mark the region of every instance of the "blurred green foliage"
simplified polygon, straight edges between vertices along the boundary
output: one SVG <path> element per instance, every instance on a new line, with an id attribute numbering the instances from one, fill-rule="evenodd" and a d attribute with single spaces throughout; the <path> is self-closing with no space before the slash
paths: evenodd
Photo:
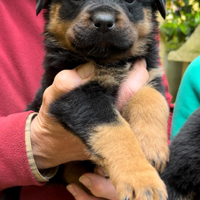
<path id="1" fill-rule="evenodd" d="M 165 22 L 160 27 L 160 31 L 163 35 L 165 39 L 166 48 L 167 52 L 178 49 L 182 44 L 186 42 L 186 41 L 193 32 L 200 22 L 200 0 L 167 0 L 166 6 L 167 10 L 167 16 Z"/>

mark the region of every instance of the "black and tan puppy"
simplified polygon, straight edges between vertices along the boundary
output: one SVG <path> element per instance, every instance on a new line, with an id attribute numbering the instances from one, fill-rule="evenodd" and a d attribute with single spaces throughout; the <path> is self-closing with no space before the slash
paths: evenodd
<path id="1" fill-rule="evenodd" d="M 200 107 L 191 115 L 170 145 L 170 157 L 166 167 L 161 175 L 166 184 L 169 196 L 169 200 L 200 200 Z"/>
<path id="2" fill-rule="evenodd" d="M 43 7 L 47 8 L 45 32 L 45 43 L 46 55 L 44 61 L 45 73 L 41 83 L 41 87 L 29 109 L 38 111 L 41 105 L 44 90 L 50 85 L 58 72 L 64 69 L 72 69 L 83 63 L 90 62 L 95 66 L 95 76 L 91 81 L 64 95 L 50 106 L 49 113 L 66 129 L 81 139 L 87 148 L 93 162 L 105 168 L 116 189 L 120 200 L 135 199 L 141 200 L 154 199 L 166 199 L 167 195 L 165 187 L 156 170 L 162 170 L 168 158 L 168 151 L 166 127 L 167 127 L 168 109 L 163 93 L 163 87 L 161 81 L 162 74 L 158 68 L 158 52 L 156 38 L 157 30 L 156 13 L 158 9 L 164 17 L 165 9 L 163 0 L 84 0 L 80 1 L 74 0 L 55 0 L 49 1 L 37 0 L 37 15 Z M 149 83 L 138 92 L 129 102 L 121 115 L 115 107 L 119 86 L 126 78 L 134 62 L 145 57 L 150 77 Z M 65 180 L 69 183 L 72 177 L 69 165 L 66 165 Z"/>

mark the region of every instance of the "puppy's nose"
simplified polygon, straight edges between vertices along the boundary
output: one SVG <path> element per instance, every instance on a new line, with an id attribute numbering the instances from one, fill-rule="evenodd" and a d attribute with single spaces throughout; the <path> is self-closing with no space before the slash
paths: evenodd
<path id="1" fill-rule="evenodd" d="M 115 17 L 113 15 L 106 13 L 99 13 L 93 16 L 93 24 L 94 26 L 97 30 L 98 31 L 102 33 L 105 33 L 111 30 L 115 27 Z"/>

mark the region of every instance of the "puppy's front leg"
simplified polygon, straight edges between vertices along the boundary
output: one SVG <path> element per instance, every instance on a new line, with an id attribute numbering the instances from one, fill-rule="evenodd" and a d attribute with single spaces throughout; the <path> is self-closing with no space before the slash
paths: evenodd
<path id="1" fill-rule="evenodd" d="M 112 181 L 116 188 L 119 200 L 135 199 L 140 200 L 146 200 L 150 199 L 159 200 L 165 200 L 167 196 L 165 186 L 155 169 L 149 164 L 144 155 L 138 142 L 129 125 L 119 113 L 114 106 L 114 99 L 109 92 L 96 82 L 91 82 L 68 93 L 57 100 L 51 105 L 50 112 L 63 126 L 65 128 L 69 130 L 83 141 L 86 145 L 95 163 L 104 167 L 107 171 Z"/>
<path id="2" fill-rule="evenodd" d="M 132 130 L 136 137 L 146 157 L 153 166 L 159 171 L 163 170 L 169 158 L 169 154 L 167 138 L 167 125 L 169 109 L 166 101 L 162 94 L 152 87 L 147 85 L 138 91 L 129 102 L 123 112 L 123 117 L 127 120 L 130 125 Z"/>
<path id="3" fill-rule="evenodd" d="M 155 200 L 165 200 L 167 197 L 167 195 L 164 183 L 161 180 L 156 171 L 149 163 L 146 159 L 138 143 L 136 138 L 128 124 L 119 114 L 117 121 L 113 123 L 109 124 L 105 124 L 97 127 L 93 130 L 97 133 L 90 138 L 89 143 L 91 145 L 93 153 L 92 154 L 92 159 L 99 165 L 103 166 L 109 174 L 110 178 L 115 186 L 117 191 L 118 196 L 120 200 L 136 199 L 139 200 L 146 200 L 150 199 Z"/>

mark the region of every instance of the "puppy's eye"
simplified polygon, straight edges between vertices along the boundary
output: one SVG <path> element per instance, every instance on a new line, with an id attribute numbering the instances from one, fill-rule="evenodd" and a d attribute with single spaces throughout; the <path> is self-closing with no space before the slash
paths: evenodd
<path id="1" fill-rule="evenodd" d="M 124 0 L 128 3 L 132 3 L 136 0 Z"/>

